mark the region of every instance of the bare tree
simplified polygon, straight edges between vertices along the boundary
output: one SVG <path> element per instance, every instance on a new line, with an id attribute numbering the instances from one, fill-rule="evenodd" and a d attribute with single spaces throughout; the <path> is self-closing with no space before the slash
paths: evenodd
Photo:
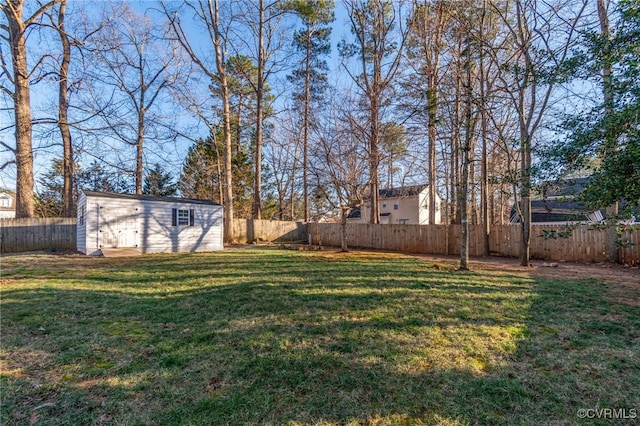
<path id="1" fill-rule="evenodd" d="M 67 0 L 61 0 L 59 7 L 56 25 L 56 29 L 60 38 L 62 49 L 62 55 L 59 69 L 58 84 L 59 88 L 58 93 L 58 126 L 60 131 L 63 147 L 63 203 L 62 216 L 69 217 L 75 216 L 74 203 L 74 186 L 73 182 L 74 174 L 74 164 L 73 147 L 70 129 L 69 117 L 69 69 L 71 58 L 71 47 L 72 41 L 65 28 L 65 23 Z"/>
<path id="2" fill-rule="evenodd" d="M 344 58 L 356 56 L 360 64 L 360 74 L 353 74 L 345 64 L 344 68 L 367 100 L 368 120 L 368 146 L 371 204 L 370 223 L 379 223 L 380 215 L 378 202 L 379 192 L 379 182 L 378 169 L 380 162 L 379 146 L 381 138 L 381 112 L 388 99 L 388 92 L 397 74 L 401 61 L 403 49 L 407 34 L 407 29 L 402 27 L 401 16 L 401 5 L 389 1 L 374 0 L 370 1 L 344 1 L 351 22 L 351 30 L 356 40 L 354 44 L 341 43 L 341 53 Z"/>
<path id="3" fill-rule="evenodd" d="M 302 156 L 300 151 L 304 141 L 300 136 L 303 131 L 293 114 L 288 113 L 285 120 L 281 117 L 280 124 L 275 131 L 274 139 L 265 145 L 265 162 L 269 167 L 274 180 L 278 204 L 278 220 L 294 220 L 298 215 L 300 203 L 300 197 L 295 195 L 300 192 L 296 185 L 296 172 Z M 302 202 L 304 209 L 304 200 Z"/>
<path id="4" fill-rule="evenodd" d="M 268 109 L 268 96 L 269 87 L 267 83 L 271 76 L 281 70 L 283 64 L 279 55 L 284 48 L 285 36 L 282 21 L 288 11 L 283 5 L 281 0 L 244 0 L 242 4 L 243 14 L 242 25 L 238 27 L 236 36 L 237 42 L 234 47 L 239 54 L 244 49 L 255 62 L 257 74 L 255 79 L 247 78 L 246 80 L 251 86 L 255 94 L 254 172 L 254 198 L 252 212 L 254 219 L 262 219 L 262 156 L 264 133 L 264 124 Z M 247 30 L 253 36 L 247 38 Z"/>
<path id="5" fill-rule="evenodd" d="M 8 0 L 0 4 L 0 9 L 7 19 L 7 23 L 0 24 L 0 28 L 4 33 L 1 38 L 9 44 L 10 54 L 8 59 L 0 49 L 0 65 L 2 69 L 3 82 L 0 87 L 1 91 L 12 98 L 14 108 L 15 148 L 3 142 L 0 142 L 4 148 L 14 153 L 16 169 L 16 217 L 33 217 L 35 212 L 34 197 L 32 126 L 30 92 L 30 78 L 42 60 L 41 60 L 29 71 L 27 61 L 27 49 L 26 45 L 27 31 L 45 12 L 56 4 L 60 0 L 53 0 L 40 5 L 28 18 L 23 16 L 24 12 L 25 0 Z M 8 60 L 12 63 L 12 70 L 9 69 Z M 0 168 L 6 167 L 9 163 L 4 163 Z"/>
<path id="6" fill-rule="evenodd" d="M 135 192 L 141 195 L 143 187 L 145 142 L 151 133 L 155 142 L 173 139 L 173 132 L 162 135 L 167 131 L 166 120 L 158 106 L 167 92 L 167 88 L 176 81 L 180 72 L 176 66 L 176 54 L 174 46 L 167 42 L 162 28 L 154 23 L 149 16 L 139 14 L 126 4 L 111 4 L 105 12 L 105 21 L 110 23 L 92 37 L 94 59 L 99 66 L 93 73 L 94 80 L 98 82 L 95 88 L 99 93 L 94 93 L 94 98 L 98 100 L 98 114 L 108 135 L 135 149 L 135 164 L 133 171 L 135 178 Z M 117 21 L 109 20 L 108 16 L 119 16 Z"/>
<path id="7" fill-rule="evenodd" d="M 354 101 L 346 95 L 340 98 L 340 108 L 337 104 L 337 97 L 331 100 L 321 127 L 316 129 L 312 153 L 313 160 L 311 170 L 316 179 L 316 186 L 332 207 L 341 211 L 341 251 L 348 251 L 348 244 L 346 236 L 347 216 L 356 209 L 361 209 L 365 190 L 368 181 L 367 170 L 369 161 L 366 154 L 365 138 L 363 133 L 364 129 L 359 118 L 353 114 Z"/>
<path id="8" fill-rule="evenodd" d="M 429 223 L 434 225 L 436 216 L 437 172 L 436 157 L 436 150 L 438 139 L 438 105 L 439 101 L 440 63 L 444 48 L 443 40 L 449 15 L 445 2 L 440 0 L 419 2 L 414 0 L 413 13 L 410 28 L 409 59 L 408 63 L 412 68 L 415 74 L 410 77 L 412 81 L 424 82 L 424 86 L 417 88 L 421 96 L 424 92 L 426 99 L 428 151 L 427 168 L 429 189 Z"/>
<path id="9" fill-rule="evenodd" d="M 572 4 L 566 2 L 552 6 L 532 0 L 516 0 L 511 6 L 508 2 L 504 8 L 494 3 L 493 9 L 500 17 L 508 32 L 510 40 L 515 48 L 515 52 L 509 63 L 509 73 L 502 73 L 499 77 L 503 84 L 504 93 L 508 96 L 518 116 L 519 129 L 520 163 L 519 177 L 520 203 L 517 203 L 521 220 L 522 234 L 520 261 L 522 266 L 528 266 L 530 261 L 532 149 L 535 137 L 546 115 L 552 96 L 563 72 L 562 64 L 569 57 L 575 38 L 578 34 L 577 28 L 587 4 L 586 0 L 581 0 L 575 10 Z"/>
<path id="10" fill-rule="evenodd" d="M 226 53 L 228 49 L 228 30 L 233 20 L 232 15 L 228 13 L 226 25 L 222 25 L 221 18 L 221 10 L 218 0 L 184 1 L 185 7 L 193 13 L 198 24 L 203 26 L 208 36 L 208 42 L 212 46 L 215 53 L 215 62 L 211 63 L 208 59 L 208 51 L 199 52 L 193 39 L 189 37 L 182 24 L 177 10 L 169 9 L 165 1 L 161 2 L 165 14 L 169 17 L 169 21 L 176 38 L 188 56 L 201 72 L 212 81 L 215 87 L 211 95 L 219 95 L 222 106 L 222 121 L 224 160 L 224 199 L 223 203 L 225 224 L 224 229 L 224 240 L 229 243 L 233 243 L 234 194 L 233 189 L 231 112 L 230 103 L 231 96 L 228 79 Z M 197 114 L 208 123 L 209 129 L 214 126 L 214 118 L 208 116 L 208 111 L 204 111 L 196 106 Z M 194 106 L 194 102 L 189 103 Z"/>

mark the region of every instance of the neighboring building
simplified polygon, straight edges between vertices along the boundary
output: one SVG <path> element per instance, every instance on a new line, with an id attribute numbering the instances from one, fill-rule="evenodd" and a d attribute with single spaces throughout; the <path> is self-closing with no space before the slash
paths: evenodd
<path id="1" fill-rule="evenodd" d="M 15 193 L 8 191 L 2 191 L 0 194 L 0 219 L 11 218 L 15 218 Z"/>
<path id="2" fill-rule="evenodd" d="M 590 178 L 585 178 L 567 179 L 543 183 L 541 197 L 531 199 L 531 209 L 532 223 L 557 224 L 563 224 L 569 222 L 577 222 L 596 223 L 602 221 L 605 216 L 605 210 L 596 210 L 590 209 L 575 199 L 585 188 L 589 182 Z M 520 223 L 520 218 L 514 205 L 511 212 L 510 223 Z"/>
<path id="3" fill-rule="evenodd" d="M 100 255 L 101 248 L 136 248 L 143 253 L 166 252 L 191 252 L 223 250 L 223 217 L 222 206 L 211 201 L 146 195 L 138 195 L 85 191 L 79 195 L 77 219 L 77 250 L 85 254 Z"/>
<path id="4" fill-rule="evenodd" d="M 379 200 L 380 224 L 429 224 L 429 189 L 428 185 L 416 185 L 403 187 L 387 189 L 383 189 L 379 191 Z M 348 217 L 348 222 L 353 223 L 368 223 L 370 214 L 370 202 L 365 202 L 365 206 L 352 210 Z M 435 224 L 442 224 L 442 200 L 440 196 L 436 194 Z"/>

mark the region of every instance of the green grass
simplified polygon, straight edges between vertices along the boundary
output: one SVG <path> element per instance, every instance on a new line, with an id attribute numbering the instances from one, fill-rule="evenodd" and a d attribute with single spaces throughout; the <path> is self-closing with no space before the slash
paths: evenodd
<path id="1" fill-rule="evenodd" d="M 153 255 L 125 260 L 48 255 L 12 256 L 1 258 L 1 424 L 125 424 L 129 425 L 272 424 L 442 424 L 446 425 L 607 424 L 607 419 L 579 419 L 578 409 L 617 408 L 640 410 L 640 312 L 635 293 L 621 298 L 616 288 L 594 280 L 557 281 L 489 271 L 458 272 L 454 265 L 429 263 L 409 256 L 368 253 L 347 254 L 285 251 L 270 249 L 234 250 L 208 254 Z"/>

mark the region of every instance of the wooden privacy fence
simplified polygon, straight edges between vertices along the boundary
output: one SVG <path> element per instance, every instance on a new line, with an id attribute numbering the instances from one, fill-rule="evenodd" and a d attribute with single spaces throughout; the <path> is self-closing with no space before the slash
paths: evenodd
<path id="1" fill-rule="evenodd" d="M 430 254 L 459 254 L 461 234 L 461 225 L 395 225 L 347 224 L 347 243 L 351 247 Z M 596 229 L 588 225 L 568 226 L 537 225 L 532 227 L 531 258 L 559 261 L 592 262 L 606 262 L 605 246 L 610 230 Z M 0 219 L 0 253 L 8 253 L 39 250 L 76 250 L 76 218 L 36 218 L 30 219 Z M 289 242 L 293 241 L 306 242 L 310 234 L 313 243 L 328 246 L 340 246 L 341 224 L 313 223 L 305 224 L 301 222 L 235 219 L 233 225 L 234 240 L 239 243 L 263 241 Z M 496 225 L 491 228 L 490 247 L 491 254 L 510 257 L 519 257 L 521 231 L 519 225 Z M 621 240 L 627 244 L 618 250 L 621 263 L 640 265 L 640 229 L 630 228 L 622 232 Z M 483 256 L 483 231 L 481 226 L 469 226 L 469 256 Z"/>
<path id="2" fill-rule="evenodd" d="M 0 253 L 10 253 L 41 250 L 76 250 L 76 218 L 33 218 L 31 219 L 0 219 Z M 275 241 L 279 242 L 292 241 L 307 241 L 307 225 L 301 222 L 260 220 L 235 219 L 233 225 L 233 234 L 237 243 L 246 243 L 256 241 Z"/>
<path id="3" fill-rule="evenodd" d="M 456 255 L 460 253 L 461 225 L 399 225 L 347 224 L 347 245 L 353 248 L 365 248 L 428 254 L 445 254 Z M 605 229 L 595 229 L 587 225 L 581 225 L 569 227 L 562 225 L 536 225 L 532 227 L 530 253 L 532 258 L 558 261 L 593 262 L 603 262 L 607 260 L 605 253 L 605 245 L 609 231 Z M 491 228 L 489 241 L 491 255 L 519 257 L 521 238 L 521 228 L 517 225 L 496 225 Z M 341 238 L 341 224 L 309 223 L 309 230 L 313 244 L 320 244 L 330 246 L 340 246 Z M 621 248 L 619 252 L 621 263 L 640 264 L 640 229 L 624 231 L 622 237 L 629 243 L 628 247 Z M 483 232 L 482 226 L 473 226 L 469 225 L 469 256 L 480 256 L 484 255 Z"/>
<path id="4" fill-rule="evenodd" d="M 273 241 L 280 242 L 307 241 L 308 236 L 307 225 L 302 222 L 263 220 L 240 219 L 234 219 L 232 233 L 237 243 L 250 243 L 256 241 Z"/>
<path id="5" fill-rule="evenodd" d="M 0 253 L 10 253 L 40 250 L 76 250 L 76 218 L 32 218 L 26 219 L 0 219 Z"/>

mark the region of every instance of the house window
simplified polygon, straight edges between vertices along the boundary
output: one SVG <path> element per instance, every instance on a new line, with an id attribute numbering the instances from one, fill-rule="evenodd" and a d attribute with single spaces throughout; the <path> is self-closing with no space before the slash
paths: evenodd
<path id="1" fill-rule="evenodd" d="M 408 224 L 409 220 L 410 219 L 399 219 L 398 221 L 398 225 L 399 224 L 405 225 Z"/>
<path id="2" fill-rule="evenodd" d="M 172 226 L 194 226 L 194 209 L 172 209 Z"/>
<path id="3" fill-rule="evenodd" d="M 387 208 L 387 204 L 385 203 L 383 203 L 382 206 L 382 208 L 386 209 Z"/>
<path id="4" fill-rule="evenodd" d="M 398 202 L 394 202 L 393 208 L 394 210 L 398 210 L 399 209 L 399 205 Z"/>

